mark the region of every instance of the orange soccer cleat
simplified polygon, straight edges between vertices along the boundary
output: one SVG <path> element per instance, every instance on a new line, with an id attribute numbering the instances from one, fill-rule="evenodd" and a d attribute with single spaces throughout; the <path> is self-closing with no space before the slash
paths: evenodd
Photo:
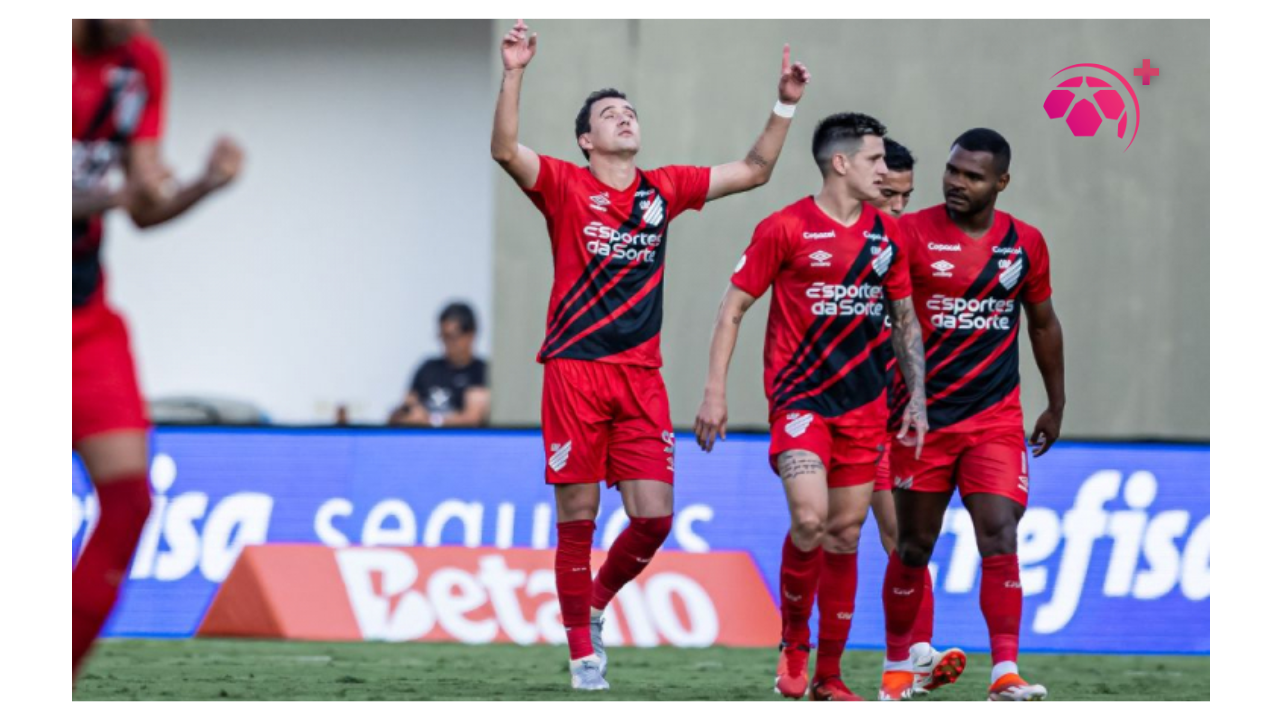
<path id="1" fill-rule="evenodd" d="M 1032 685 L 1028 683 L 1015 673 L 1007 673 L 989 687 L 989 701 L 1037 701 L 1044 700 L 1047 696 L 1047 690 L 1042 685 Z"/>
<path id="2" fill-rule="evenodd" d="M 806 645 L 784 645 L 780 647 L 780 653 L 775 684 L 775 691 L 787 698 L 798 699 L 802 698 L 807 694 L 809 687 L 808 665 L 809 649 Z"/>
<path id="3" fill-rule="evenodd" d="M 882 701 L 897 701 L 910 699 L 914 693 L 913 687 L 914 681 L 914 674 L 910 671 L 885 671 L 882 676 L 882 682 L 878 698 Z"/>

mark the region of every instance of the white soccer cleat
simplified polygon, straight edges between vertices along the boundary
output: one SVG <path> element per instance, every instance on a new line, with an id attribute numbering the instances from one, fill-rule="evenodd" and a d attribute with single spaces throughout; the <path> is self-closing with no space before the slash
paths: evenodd
<path id="1" fill-rule="evenodd" d="M 1047 697 L 1047 689 L 1041 685 L 1033 685 L 1028 683 L 1015 673 L 1008 673 L 992 684 L 989 690 L 988 701 L 1041 701 Z"/>
<path id="2" fill-rule="evenodd" d="M 913 677 L 913 694 L 923 695 L 948 684 L 955 683 L 965 670 L 967 658 L 962 650 L 954 648 L 941 652 L 930 646 L 926 646 L 920 651 L 912 648 L 911 659 Z"/>
<path id="3" fill-rule="evenodd" d="M 571 660 L 570 664 L 571 678 L 571 685 L 574 690 L 591 691 L 601 691 L 610 689 L 610 685 L 603 676 L 600 659 L 595 654 L 576 660 Z"/>
<path id="4" fill-rule="evenodd" d="M 606 650 L 603 639 L 604 615 L 602 612 L 599 616 L 593 615 L 590 621 L 590 634 L 593 653 L 599 658 L 600 666 L 600 673 L 602 677 L 607 676 L 607 668 L 608 662 Z"/>

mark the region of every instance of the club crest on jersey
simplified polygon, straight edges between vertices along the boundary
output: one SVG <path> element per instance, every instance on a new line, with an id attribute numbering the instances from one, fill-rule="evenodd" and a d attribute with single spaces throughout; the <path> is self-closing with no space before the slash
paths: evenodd
<path id="1" fill-rule="evenodd" d="M 888 270 L 894 255 L 893 246 L 887 244 L 877 256 L 873 251 L 872 267 L 879 276 L 884 277 Z"/>
<path id="2" fill-rule="evenodd" d="M 830 261 L 833 256 L 832 254 L 824 251 L 817 251 L 809 255 L 811 262 L 811 267 L 830 267 L 831 265 Z"/>
<path id="3" fill-rule="evenodd" d="M 813 421 L 813 415 L 808 413 L 790 413 L 786 416 L 787 422 L 784 428 L 788 435 L 796 439 L 805 432 Z"/>
<path id="4" fill-rule="evenodd" d="M 661 196 L 655 195 L 652 200 L 643 201 L 642 206 L 643 214 L 642 218 L 645 224 L 650 227 L 655 227 L 661 225 L 665 217 L 665 207 Z"/>
<path id="5" fill-rule="evenodd" d="M 559 472 L 565 467 L 571 451 L 572 441 L 562 444 L 551 444 L 552 453 L 548 462 L 549 467 L 554 471 Z"/>
<path id="6" fill-rule="evenodd" d="M 999 283 L 1008 290 L 1012 290 L 1020 281 L 1024 265 L 1023 258 L 1020 256 L 999 274 Z"/>
<path id="7" fill-rule="evenodd" d="M 599 211 L 605 211 L 611 203 L 607 191 L 589 198 L 592 209 Z"/>
<path id="8" fill-rule="evenodd" d="M 952 273 L 950 271 L 954 269 L 954 265 L 944 260 L 939 260 L 930 266 L 935 270 L 934 277 L 952 277 Z"/>

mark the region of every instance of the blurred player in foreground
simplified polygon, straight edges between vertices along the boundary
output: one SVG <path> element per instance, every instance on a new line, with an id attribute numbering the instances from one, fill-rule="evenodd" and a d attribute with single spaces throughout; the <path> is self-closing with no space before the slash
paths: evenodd
<path id="1" fill-rule="evenodd" d="M 602 631 L 604 610 L 617 592 L 642 571 L 666 539 L 672 524 L 675 444 L 666 391 L 660 372 L 659 334 L 662 318 L 662 293 L 668 224 L 685 210 L 700 210 L 706 202 L 763 185 L 770 177 L 809 75 L 803 65 L 791 63 L 785 47 L 777 103 L 761 136 L 744 159 L 715 167 L 670 166 L 641 171 L 634 162 L 641 145 L 638 113 L 622 92 L 610 89 L 591 93 L 574 122 L 576 142 L 589 163 L 584 167 L 536 153 L 518 142 L 518 103 L 523 75 L 537 48 L 537 36 L 520 20 L 502 40 L 503 77 L 491 142 L 491 154 L 545 216 L 555 268 L 545 340 L 537 359 L 544 364 L 542 423 L 547 467 L 545 481 L 555 487 L 558 533 L 555 567 L 560 606 L 568 637 L 572 688 L 584 690 L 608 690 Z M 615 541 L 593 584 L 589 569 L 602 480 L 619 489 L 631 524 Z"/>
<path id="2" fill-rule="evenodd" d="M 1051 302 L 1049 255 L 1039 230 L 995 208 L 997 197 L 1009 185 L 1010 146 L 1000 134 L 987 128 L 966 131 L 953 144 L 943 177 L 945 203 L 902 217 L 901 226 L 910 262 L 915 305 L 924 331 L 930 443 L 921 455 L 895 446 L 890 456 L 898 520 L 898 551 L 891 555 L 883 586 L 887 647 L 881 697 L 901 700 L 913 693 L 912 632 L 923 597 L 928 565 L 952 493 L 957 487 L 972 518 L 982 563 L 980 606 L 988 626 L 994 666 L 989 691 L 990 700 L 1041 700 L 1048 694 L 1043 686 L 1029 684 L 1018 675 L 1017 654 L 1023 600 L 1017 554 L 1017 527 L 1028 501 L 1029 473 L 1019 388 L 1018 333 L 1022 311 L 1027 315 L 1033 352 L 1047 391 L 1050 406 L 1037 421 L 1032 436 L 1036 457 L 1047 451 L 1058 438 L 1065 401 L 1062 329 Z M 915 403 L 914 387 L 898 381 L 891 392 L 891 410 L 896 417 Z"/>
<path id="3" fill-rule="evenodd" d="M 911 653 L 913 680 L 912 694 L 924 694 L 956 681 L 966 668 L 967 658 L 964 652 L 956 647 L 940 652 L 932 646 L 934 623 L 934 605 L 932 577 L 926 572 L 920 606 L 912 631 Z M 914 158 L 908 148 L 890 138 L 885 138 L 885 161 L 888 171 L 880 188 L 880 195 L 871 202 L 897 219 L 904 214 L 914 190 Z M 897 523 L 890 469 L 890 453 L 886 452 L 879 462 L 872 500 L 872 507 L 880 533 L 882 544 L 887 554 L 892 555 L 897 548 Z M 896 372 L 896 361 L 890 359 L 890 377 Z"/>
<path id="4" fill-rule="evenodd" d="M 166 64 L 160 45 L 148 36 L 149 22 L 144 20 L 73 20 L 73 450 L 79 454 L 97 496 L 100 516 L 73 569 L 73 678 L 112 610 L 152 503 L 148 474 L 148 422 L 136 378 L 124 321 L 106 302 L 101 250 L 105 213 L 115 208 L 125 209 L 138 227 L 151 227 L 177 217 L 206 196 L 229 183 L 239 173 L 242 151 L 230 140 L 220 139 L 210 154 L 205 174 L 190 184 L 178 184 L 162 160 L 159 147 L 163 124 Z M 122 188 L 113 188 L 108 174 L 119 165 L 126 177 Z"/>
<path id="5" fill-rule="evenodd" d="M 825 118 L 816 129 L 812 150 L 823 179 L 821 191 L 772 214 L 758 225 L 722 299 L 713 336 L 708 380 L 694 429 L 700 446 L 708 452 L 727 427 L 726 379 L 741 320 L 757 298 L 773 287 L 765 346 L 765 391 L 770 403 L 771 462 L 782 481 L 792 522 L 783 546 L 780 590 L 784 628 L 775 689 L 785 697 L 800 698 L 810 692 L 814 700 L 861 700 L 841 679 L 840 661 L 849 636 L 857 584 L 857 549 L 880 459 L 887 451 L 889 360 L 895 353 L 913 393 L 897 437 L 921 449 L 926 435 L 923 344 L 912 301 L 910 276 L 894 220 L 874 207 L 885 176 L 884 126 L 869 116 L 849 112 Z M 811 685 L 809 681 L 810 617 L 816 595 L 819 612 L 818 660 Z"/>

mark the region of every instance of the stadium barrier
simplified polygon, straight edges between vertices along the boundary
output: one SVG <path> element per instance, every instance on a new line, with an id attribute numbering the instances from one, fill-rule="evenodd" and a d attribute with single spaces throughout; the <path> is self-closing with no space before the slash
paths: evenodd
<path id="1" fill-rule="evenodd" d="M 304 543 L 337 549 L 447 547 L 545 550 L 554 546 L 554 513 L 549 490 L 542 484 L 544 456 L 537 431 L 414 431 L 359 429 L 164 429 L 156 431 L 152 476 L 155 504 L 108 635 L 135 637 L 190 637 L 196 632 L 218 588 L 246 548 L 269 543 Z M 1027 651 L 1208 653 L 1210 648 L 1209 445 L 1061 443 L 1045 456 L 1031 461 L 1031 503 L 1018 533 L 1024 585 L 1023 646 Z M 776 604 L 780 551 L 788 519 L 781 488 L 767 465 L 768 437 L 744 435 L 716 445 L 714 454 L 702 454 L 688 435 L 677 439 L 676 521 L 665 548 L 691 554 L 745 550 Z M 968 516 L 955 498 L 934 555 L 938 644 L 982 651 L 988 644 L 977 602 L 980 565 Z M 879 596 L 885 557 L 870 519 L 861 543 L 860 580 L 851 646 L 881 648 L 883 625 Z M 97 518 L 96 502 L 73 455 L 73 558 Z M 605 549 L 627 523 L 617 493 L 605 493 L 596 541 Z"/>
<path id="2" fill-rule="evenodd" d="M 454 641 L 471 644 L 500 642 L 564 644 L 566 636 L 560 619 L 553 569 L 554 551 L 522 549 L 422 548 L 331 548 L 314 545 L 271 544 L 246 548 L 218 591 L 196 635 L 204 637 L 242 637 L 311 640 Z M 639 581 L 626 585 L 606 612 L 605 641 L 612 646 L 765 647 L 775 644 L 780 615 L 748 554 L 741 552 L 690 553 L 671 551 L 658 554 Z M 597 550 L 592 561 L 597 568 L 604 560 L 605 553 Z"/>

